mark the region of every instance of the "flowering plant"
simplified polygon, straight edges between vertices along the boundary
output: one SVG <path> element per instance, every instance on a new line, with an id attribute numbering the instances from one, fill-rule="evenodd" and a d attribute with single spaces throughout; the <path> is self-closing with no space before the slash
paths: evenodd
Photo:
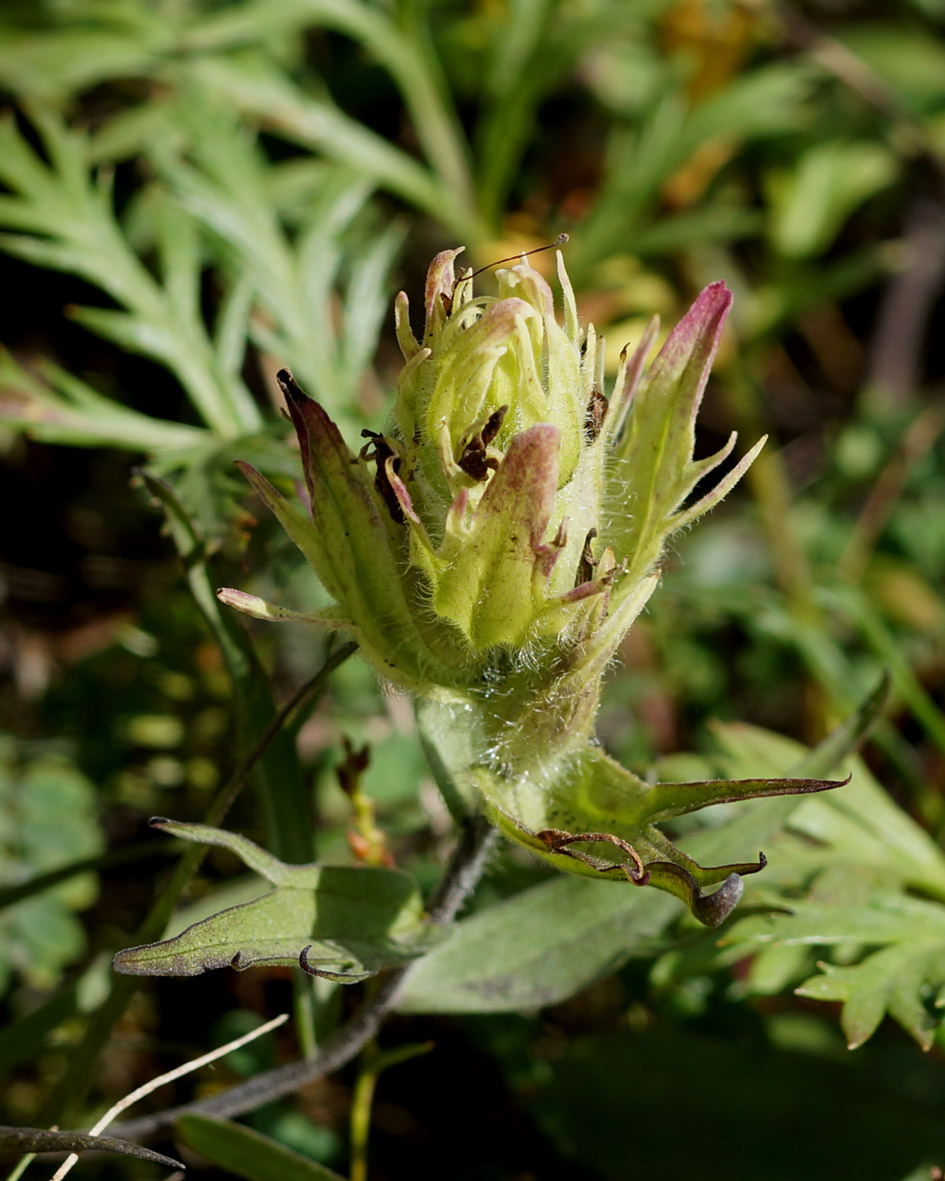
<path id="1" fill-rule="evenodd" d="M 711 458 L 693 460 L 695 419 L 732 298 L 722 282 L 705 288 L 644 372 L 658 326 L 654 320 L 635 352 L 624 353 L 610 398 L 605 395 L 603 339 L 579 324 L 574 295 L 559 252 L 558 273 L 564 301 L 563 324 L 557 321 L 550 285 L 526 260 L 497 272 L 498 297 L 475 296 L 470 272 L 455 276 L 456 249 L 439 253 L 428 270 L 422 340 L 411 332 L 406 294 L 396 299 L 395 330 L 405 360 L 392 417 L 384 433 L 363 432 L 368 443 L 352 454 L 329 415 L 283 370 L 278 377 L 300 445 L 310 512 L 289 503 L 256 469 L 239 465 L 303 553 L 336 603 L 326 610 L 302 616 L 231 588 L 219 592 L 225 602 L 264 619 L 302 618 L 351 632 L 384 680 L 417 696 L 432 729 L 462 736 L 464 756 L 449 771 L 463 798 L 478 799 L 502 831 L 565 870 L 640 885 L 648 883 L 681 898 L 702 922 L 715 926 L 731 911 L 741 894 L 741 875 L 761 870 L 765 860 L 704 868 L 685 855 L 655 826 L 710 804 L 769 795 L 823 790 L 836 784 L 826 780 L 767 779 L 648 785 L 606 755 L 593 736 L 603 674 L 656 586 L 667 540 L 715 506 L 740 479 L 763 445 L 763 439 L 693 504 L 686 501 L 701 482 L 731 455 L 736 436 Z"/>

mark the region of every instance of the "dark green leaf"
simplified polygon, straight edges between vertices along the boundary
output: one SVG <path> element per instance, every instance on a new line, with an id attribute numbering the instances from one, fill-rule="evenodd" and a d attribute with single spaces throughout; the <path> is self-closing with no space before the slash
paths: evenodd
<path id="1" fill-rule="evenodd" d="M 559 1002 L 636 954 L 647 955 L 660 946 L 658 936 L 679 910 L 669 895 L 562 876 L 523 892 L 459 923 L 452 937 L 410 968 L 398 1000 L 398 1009 L 411 1012 L 518 1012 Z"/>
<path id="2" fill-rule="evenodd" d="M 200 1115 L 184 1115 L 174 1125 L 178 1136 L 186 1146 L 197 1152 L 213 1164 L 249 1181 L 316 1181 L 340 1181 L 339 1175 L 324 1166 L 293 1151 L 265 1136 L 230 1120 Z"/>
<path id="3" fill-rule="evenodd" d="M 247 864 L 278 887 L 253 901 L 233 906 L 195 924 L 172 939 L 127 949 L 116 954 L 113 965 L 118 972 L 139 975 L 194 975 L 227 965 L 240 970 L 259 965 L 303 963 L 321 973 L 348 983 L 423 953 L 441 936 L 425 922 L 422 902 L 410 877 L 397 871 L 373 868 L 286 864 L 242 837 L 205 826 L 154 820 L 151 824 L 186 839 L 228 847 Z"/>

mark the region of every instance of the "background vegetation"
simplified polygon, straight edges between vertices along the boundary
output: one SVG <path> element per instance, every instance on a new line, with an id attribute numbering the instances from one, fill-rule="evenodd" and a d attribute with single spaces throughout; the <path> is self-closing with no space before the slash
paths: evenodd
<path id="1" fill-rule="evenodd" d="M 940 0 L 784 4 L 703 0 L 230 0 L 10 0 L 0 13 L 0 177 L 6 300 L 1 368 L 5 613 L 0 761 L 0 1090 L 7 1124 L 87 1128 L 106 1105 L 144 1081 L 284 1011 L 294 1022 L 142 1103 L 154 1112 L 206 1097 L 307 1054 L 352 1010 L 356 992 L 279 968 L 132 984 L 110 972 L 113 951 L 182 925 L 258 891 L 225 849 L 196 860 L 145 826 L 151 814 L 214 823 L 233 797 L 226 823 L 290 861 L 391 858 L 430 890 L 455 839 L 403 698 L 385 696 L 349 652 L 303 626 L 245 628 L 212 597 L 220 584 L 317 606 L 325 597 L 231 466 L 237 456 L 290 481 L 299 462 L 275 407 L 273 372 L 286 364 L 353 436 L 384 421 L 398 369 L 389 305 L 400 286 L 417 302 L 430 255 L 461 242 L 477 267 L 569 232 L 568 264 L 582 308 L 617 354 L 656 310 L 671 324 L 703 283 L 723 277 L 736 293 L 736 308 L 701 421 L 705 454 L 737 427 L 746 446 L 766 430 L 773 438 L 739 493 L 679 545 L 649 614 L 634 627 L 605 699 L 600 728 L 609 749 L 630 766 L 680 778 L 782 771 L 869 696 L 887 669 L 892 689 L 848 789 L 788 810 L 767 801 L 721 823 L 763 846 L 771 863 L 722 932 L 699 931 L 674 904 L 555 876 L 503 848 L 496 852 L 453 940 L 423 961 L 381 1037 L 342 1071 L 240 1115 L 257 1138 L 190 1114 L 160 1146 L 219 1176 L 350 1176 L 371 1177 L 608 1178 L 699 1170 L 700 1177 L 931 1179 L 945 1163 L 942 1004 L 945 1000 L 945 414 L 940 323 L 945 255 L 945 8 Z M 80 1164 L 89 1176 L 166 1175 L 158 1165 L 104 1158 Z M 244 775 L 279 707 L 316 675 L 310 693 Z M 337 773 L 364 747 L 371 759 L 344 792 Z"/>

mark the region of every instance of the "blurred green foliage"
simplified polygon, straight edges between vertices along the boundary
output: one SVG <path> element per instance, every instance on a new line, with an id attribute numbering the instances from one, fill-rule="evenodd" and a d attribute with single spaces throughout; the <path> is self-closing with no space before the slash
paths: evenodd
<path id="1" fill-rule="evenodd" d="M 30 758 L 16 749 L 10 739 L 4 739 L 0 752 L 0 889 L 16 886 L 69 863 L 92 857 L 103 849 L 103 836 L 98 819 L 95 787 L 69 759 L 48 754 Z M 15 980 L 40 991 L 51 988 L 59 979 L 65 967 L 81 957 L 87 946 L 84 929 L 76 914 L 90 908 L 98 890 L 94 873 L 73 876 L 35 896 L 9 906 L 0 915 L 0 992 L 6 992 Z"/>

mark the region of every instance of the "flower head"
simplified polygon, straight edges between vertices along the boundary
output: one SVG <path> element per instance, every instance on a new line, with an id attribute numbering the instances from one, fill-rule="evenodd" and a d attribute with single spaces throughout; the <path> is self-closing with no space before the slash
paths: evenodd
<path id="1" fill-rule="evenodd" d="M 732 297 L 722 282 L 703 290 L 644 373 L 657 328 L 655 320 L 633 354 L 624 354 L 612 390 L 606 392 L 603 339 L 579 324 L 575 300 L 560 254 L 557 267 L 564 305 L 560 324 L 549 284 L 526 260 L 497 272 L 498 297 L 476 297 L 470 273 L 455 276 L 456 249 L 434 258 L 427 276 L 422 339 L 411 332 L 407 295 L 396 299 L 395 330 L 405 361 L 388 430 L 363 432 L 367 442 L 353 454 L 324 410 L 301 391 L 286 370 L 279 379 L 300 444 L 312 516 L 305 516 L 247 464 L 242 469 L 304 553 L 337 605 L 308 618 L 351 631 L 384 679 L 444 708 L 468 734 L 469 761 L 459 773 L 477 789 L 506 831 L 566 868 L 662 885 L 697 908 L 705 902 L 699 887 L 761 867 L 756 864 L 701 871 L 651 826 L 661 809 L 653 790 L 605 757 L 592 741 L 602 675 L 627 631 L 655 588 L 666 540 L 717 504 L 742 476 L 764 442 L 758 444 L 697 502 L 686 504 L 697 484 L 731 454 L 735 435 L 716 456 L 694 461 L 694 422 Z M 223 591 L 233 605 L 270 619 L 294 616 L 237 591 Z M 733 796 L 714 785 L 690 785 L 682 811 Z M 623 856 L 604 868 L 588 849 L 604 842 Z M 738 892 L 730 882 L 724 900 L 729 910 Z M 755 780 L 743 795 L 765 792 Z"/>

